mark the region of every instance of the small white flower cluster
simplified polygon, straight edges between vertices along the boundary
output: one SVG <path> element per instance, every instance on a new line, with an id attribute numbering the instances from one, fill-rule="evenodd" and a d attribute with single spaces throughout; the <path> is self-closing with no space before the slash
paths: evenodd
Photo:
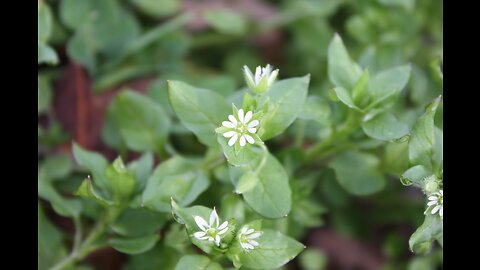
<path id="1" fill-rule="evenodd" d="M 238 111 L 237 119 L 234 115 L 229 115 L 228 118 L 231 121 L 223 121 L 222 125 L 229 129 L 223 133 L 223 137 L 230 138 L 227 145 L 231 146 L 235 144 L 238 139 L 241 147 L 245 146 L 247 142 L 254 145 L 255 141 L 254 138 L 251 136 L 257 132 L 258 120 L 252 120 L 253 112 L 249 110 L 245 115 L 243 108 Z"/>
<path id="2" fill-rule="evenodd" d="M 215 208 L 214 208 L 210 215 L 209 224 L 202 217 L 198 216 L 194 216 L 194 220 L 201 231 L 196 232 L 192 235 L 199 240 L 205 240 L 210 242 L 214 242 L 216 246 L 220 246 L 220 242 L 223 237 L 228 230 L 228 220 L 219 225 L 220 221 Z M 251 250 L 260 245 L 255 239 L 259 238 L 262 234 L 262 232 L 244 226 L 240 231 L 237 237 L 242 248 L 246 250 Z"/>
<path id="3" fill-rule="evenodd" d="M 194 216 L 194 219 L 197 225 L 201 230 L 201 231 L 194 233 L 194 237 L 200 240 L 207 240 L 213 242 L 219 247 L 222 235 L 226 233 L 228 229 L 228 220 L 219 225 L 219 218 L 215 209 L 215 207 L 210 215 L 209 222 L 208 224 L 202 217 L 198 216 Z"/>
<path id="4" fill-rule="evenodd" d="M 432 193 L 428 198 L 429 202 L 427 204 L 427 208 L 425 212 L 425 214 L 429 212 L 429 210 L 432 215 L 434 215 L 438 212 L 441 218 L 443 219 L 443 190 L 439 190 L 439 191 Z"/>
<path id="5" fill-rule="evenodd" d="M 243 69 L 244 71 L 244 76 L 247 83 L 252 92 L 255 92 L 260 94 L 265 92 L 269 89 L 276 79 L 276 78 L 280 70 L 277 69 L 273 71 L 271 70 L 273 69 L 271 65 L 267 64 L 265 68 L 259 66 L 256 68 L 255 75 L 253 75 L 249 68 L 245 65 Z"/>
<path id="6" fill-rule="evenodd" d="M 259 238 L 262 234 L 262 232 L 256 231 L 253 229 L 247 227 L 249 226 L 244 226 L 240 231 L 238 235 L 238 237 L 240 244 L 244 249 L 251 250 L 260 245 L 259 244 L 258 242 L 253 239 L 255 239 Z"/>

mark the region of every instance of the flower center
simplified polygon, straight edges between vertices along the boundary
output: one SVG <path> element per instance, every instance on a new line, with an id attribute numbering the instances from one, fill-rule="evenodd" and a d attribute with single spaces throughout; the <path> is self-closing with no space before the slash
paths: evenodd
<path id="1" fill-rule="evenodd" d="M 247 127 L 243 124 L 239 123 L 237 126 L 236 131 L 237 129 L 237 133 L 242 134 L 246 133 L 247 129 Z"/>
<path id="2" fill-rule="evenodd" d="M 218 232 L 217 229 L 213 228 L 211 228 L 207 230 L 206 233 L 208 236 L 215 238 L 215 236 L 216 236 Z"/>

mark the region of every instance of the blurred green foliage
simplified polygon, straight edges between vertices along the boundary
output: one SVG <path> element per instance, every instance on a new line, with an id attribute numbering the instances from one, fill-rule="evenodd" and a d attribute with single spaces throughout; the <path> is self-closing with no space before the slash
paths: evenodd
<path id="1" fill-rule="evenodd" d="M 443 224 L 438 216 L 425 215 L 425 177 L 433 175 L 439 182 L 443 177 L 443 106 L 440 97 L 443 90 L 443 1 L 397 0 L 317 0 L 245 1 L 223 1 L 218 7 L 209 1 L 151 0 L 38 0 L 38 196 L 38 269 L 97 269 L 81 260 L 90 252 L 109 246 L 129 256 L 122 269 L 175 269 L 185 265 L 204 263 L 217 270 L 217 263 L 204 256 L 194 257 L 196 251 L 182 228 L 170 215 L 170 197 L 173 193 L 182 207 L 193 205 L 217 206 L 222 216 L 234 217 L 239 224 L 263 217 L 274 218 L 286 215 L 281 211 L 275 214 L 257 195 L 263 192 L 245 191 L 244 198 L 231 194 L 237 187 L 226 162 L 216 158 L 223 153 L 212 128 L 198 125 L 199 116 L 189 111 L 194 94 L 203 93 L 196 101 L 206 115 L 219 121 L 226 119 L 232 102 L 241 108 L 245 84 L 241 70 L 244 65 L 254 67 L 270 63 L 280 70 L 279 77 L 281 85 L 309 74 L 308 91 L 296 84 L 278 87 L 283 96 L 295 91 L 279 110 L 293 117 L 274 120 L 265 136 L 270 153 L 267 166 L 258 177 L 277 176 L 269 185 L 275 189 L 270 202 L 288 212 L 287 218 L 264 220 L 262 228 L 278 231 L 306 244 L 310 230 L 324 225 L 341 235 L 374 244 L 381 250 L 385 261 L 382 269 L 437 269 L 442 266 Z M 73 157 L 62 153 L 65 144 L 77 139 L 74 132 L 61 124 L 54 103 L 63 89 L 56 83 L 72 63 L 77 64 L 88 73 L 93 97 L 111 96 L 99 134 L 103 143 L 122 159 L 109 160 L 97 149 L 88 150 L 78 145 L 73 146 Z M 323 251 L 310 247 L 288 265 L 295 264 L 304 269 L 326 269 L 330 259 Z M 149 80 L 145 95 L 124 85 L 132 81 Z M 56 220 L 70 218 L 75 226 L 75 234 L 66 233 Z M 169 94 L 169 85 L 189 94 L 176 98 Z M 291 192 L 291 202 L 274 197 Z M 190 92 L 177 80 L 196 87 Z M 270 101 L 276 102 L 278 97 L 271 93 Z M 60 100 L 74 104 L 78 99 Z"/>

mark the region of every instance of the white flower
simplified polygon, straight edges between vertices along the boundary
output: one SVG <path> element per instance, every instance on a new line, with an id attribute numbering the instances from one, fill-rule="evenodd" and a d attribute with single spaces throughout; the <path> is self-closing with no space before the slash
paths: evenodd
<path id="1" fill-rule="evenodd" d="M 223 222 L 219 227 L 219 218 L 216 211 L 214 206 L 214 208 L 210 215 L 209 222 L 208 224 L 202 217 L 198 216 L 193 216 L 197 226 L 202 230 L 193 234 L 194 237 L 200 240 L 207 240 L 214 243 L 218 246 L 220 245 L 221 236 L 227 232 L 228 228 L 228 221 Z"/>
<path id="2" fill-rule="evenodd" d="M 244 71 L 244 76 L 247 83 L 251 90 L 258 93 L 262 93 L 268 90 L 268 88 L 272 85 L 276 78 L 278 74 L 279 70 L 277 69 L 272 72 L 272 66 L 268 64 L 264 69 L 260 66 L 256 67 L 255 75 L 253 75 L 249 68 L 246 65 L 243 67 Z"/>
<path id="3" fill-rule="evenodd" d="M 245 115 L 243 109 L 238 110 L 238 115 L 237 119 L 234 115 L 229 115 L 228 118 L 231 121 L 223 121 L 222 125 L 229 129 L 223 133 L 223 137 L 230 138 L 227 145 L 231 146 L 235 144 L 238 139 L 241 147 L 245 146 L 247 142 L 251 144 L 255 143 L 254 138 L 249 134 L 255 134 L 257 130 L 256 126 L 260 123 L 258 120 L 251 121 L 253 115 L 252 111 L 248 111 Z"/>
<path id="4" fill-rule="evenodd" d="M 443 219 L 443 190 L 439 190 L 438 192 L 435 192 L 431 194 L 428 198 L 429 202 L 427 204 L 427 208 L 425 212 L 426 214 L 429 210 L 432 215 L 433 215 L 437 213 L 437 211 L 442 219 Z"/>
<path id="5" fill-rule="evenodd" d="M 239 242 L 243 249 L 251 250 L 255 248 L 256 246 L 260 246 L 259 245 L 258 241 L 253 240 L 259 238 L 262 234 L 264 232 L 256 231 L 253 229 L 247 227 L 249 226 L 244 226 L 240 231 L 238 235 Z"/>

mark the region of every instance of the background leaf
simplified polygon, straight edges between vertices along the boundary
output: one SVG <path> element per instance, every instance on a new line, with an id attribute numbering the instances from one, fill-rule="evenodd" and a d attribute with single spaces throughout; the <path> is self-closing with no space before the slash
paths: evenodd
<path id="1" fill-rule="evenodd" d="M 147 251 L 153 248 L 156 243 L 159 239 L 159 235 L 155 234 L 151 235 L 137 237 L 129 237 L 131 238 L 123 237 L 117 237 L 109 239 L 109 244 L 115 249 L 123 253 L 132 254 L 139 254 Z"/>
<path id="2" fill-rule="evenodd" d="M 143 194 L 143 205 L 154 210 L 162 212 L 170 212 L 170 203 L 171 197 L 178 201 L 179 205 L 186 206 L 195 200 L 210 184 L 209 180 L 204 171 L 199 167 L 199 163 L 179 156 L 176 156 L 158 165 L 148 180 L 147 185 Z"/>
<path id="3" fill-rule="evenodd" d="M 221 122 L 225 120 L 231 112 L 230 108 L 225 100 L 221 95 L 210 90 L 196 88 L 185 83 L 177 81 L 168 81 L 169 91 L 169 96 L 172 107 L 176 113 L 183 125 L 186 127 L 196 135 L 200 142 L 210 147 L 218 147 L 216 140 L 215 129 L 221 125 Z"/>
<path id="4" fill-rule="evenodd" d="M 352 89 L 356 81 L 358 80 L 362 73 L 361 68 L 350 57 L 345 47 L 341 38 L 338 34 L 335 34 L 328 48 L 328 76 L 330 80 L 335 86 L 344 88 L 348 91 Z"/>
<path id="5" fill-rule="evenodd" d="M 111 112 L 115 125 L 120 133 L 123 140 L 129 149 L 140 152 L 147 151 L 158 153 L 162 150 L 170 130 L 170 120 L 162 107 L 147 97 L 129 90 L 122 92 L 116 96 L 111 105 Z"/>
<path id="6" fill-rule="evenodd" d="M 399 139 L 405 136 L 409 133 L 409 129 L 408 125 L 403 123 L 399 122 L 395 116 L 389 113 L 383 113 L 375 116 L 367 121 L 362 122 L 362 128 L 365 133 L 370 137 L 378 140 L 389 141 Z"/>
<path id="7" fill-rule="evenodd" d="M 185 255 L 179 260 L 177 266 L 176 264 L 175 270 L 194 270 L 192 269 L 199 270 L 222 270 L 223 268 L 218 263 L 211 261 L 208 257 L 200 255 Z"/>
<path id="8" fill-rule="evenodd" d="M 265 99 L 269 99 L 269 109 L 263 116 L 262 121 L 260 122 L 258 134 L 261 139 L 265 141 L 282 133 L 286 128 L 292 124 L 295 119 L 299 116 L 305 103 L 307 95 L 310 77 L 308 74 L 307 76 L 282 80 L 275 82 L 265 94 L 265 98 L 260 103 L 265 102 Z"/>
<path id="9" fill-rule="evenodd" d="M 382 174 L 378 171 L 379 159 L 375 156 L 370 154 L 352 151 L 350 151 L 336 157 L 331 163 L 330 165 L 334 170 L 339 184 L 349 192 L 355 195 L 359 195 L 360 196 L 373 194 L 383 189 L 385 185 L 385 179 Z"/>

